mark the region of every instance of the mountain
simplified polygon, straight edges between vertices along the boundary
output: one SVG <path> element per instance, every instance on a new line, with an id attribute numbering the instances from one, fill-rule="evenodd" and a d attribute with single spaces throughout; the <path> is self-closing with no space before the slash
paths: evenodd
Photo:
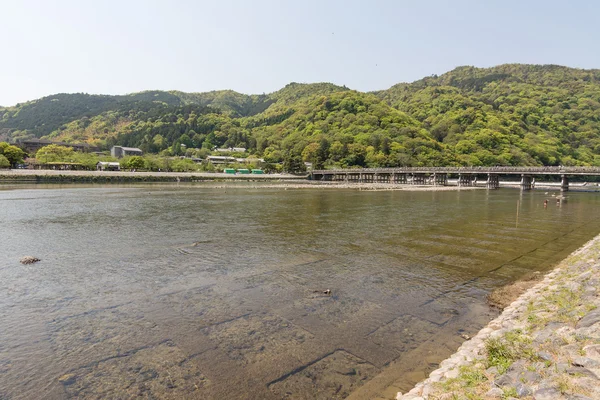
<path id="1" fill-rule="evenodd" d="M 246 147 L 249 152 L 276 163 L 294 154 L 319 166 L 367 166 L 376 167 L 410 165 L 600 165 L 600 70 L 584 70 L 552 65 L 508 64 L 490 68 L 459 67 L 442 75 L 426 77 L 418 81 L 396 85 L 386 90 L 364 93 L 327 83 L 304 84 L 292 83 L 271 94 L 247 95 L 228 90 L 203 93 L 150 91 L 120 96 L 76 94 L 59 94 L 7 108 L 0 108 L 0 140 L 33 137 L 43 137 L 70 142 L 88 142 L 107 148 L 115 144 L 140 147 L 147 152 L 182 153 L 182 143 L 188 148 L 203 148 L 205 153 L 215 147 Z"/>

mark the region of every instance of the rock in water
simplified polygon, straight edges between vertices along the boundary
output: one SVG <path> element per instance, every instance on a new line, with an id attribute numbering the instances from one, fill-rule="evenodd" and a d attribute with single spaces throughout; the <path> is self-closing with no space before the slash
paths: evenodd
<path id="1" fill-rule="evenodd" d="M 74 374 L 67 374 L 62 376 L 57 380 L 64 385 L 70 385 L 76 382 L 76 375 Z"/>
<path id="2" fill-rule="evenodd" d="M 27 264 L 31 264 L 41 261 L 38 258 L 30 256 L 25 256 L 20 259 L 20 263 L 27 265 Z"/>

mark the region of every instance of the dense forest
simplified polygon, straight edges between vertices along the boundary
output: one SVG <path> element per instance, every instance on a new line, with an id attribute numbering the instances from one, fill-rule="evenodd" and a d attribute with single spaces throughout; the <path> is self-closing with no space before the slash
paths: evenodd
<path id="1" fill-rule="evenodd" d="M 40 137 L 69 142 L 86 142 L 107 149 L 116 144 L 139 147 L 146 152 L 176 155 L 185 154 L 206 154 L 216 147 L 245 147 L 249 153 L 273 163 L 285 161 L 291 157 L 313 163 L 315 167 L 355 167 L 473 165 L 600 165 L 600 70 L 583 70 L 551 65 L 530 65 L 509 64 L 490 68 L 461 67 L 440 76 L 431 76 L 415 82 L 399 84 L 382 91 L 364 93 L 327 83 L 307 84 L 292 83 L 272 94 L 246 95 L 230 91 L 194 93 L 151 91 L 121 96 L 74 94 L 60 94 L 0 109 L 0 140 L 18 141 L 25 138 Z"/>

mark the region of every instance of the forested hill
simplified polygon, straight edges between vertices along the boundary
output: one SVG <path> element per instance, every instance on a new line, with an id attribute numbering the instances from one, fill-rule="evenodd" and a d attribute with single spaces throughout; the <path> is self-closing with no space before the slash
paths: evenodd
<path id="1" fill-rule="evenodd" d="M 90 142 L 105 148 L 118 144 L 140 147 L 147 152 L 182 153 L 180 144 L 186 144 L 188 153 L 199 147 L 204 154 L 214 147 L 246 147 L 250 153 L 274 162 L 296 155 L 321 167 L 427 165 L 600 165 L 600 70 L 583 70 L 551 65 L 528 65 L 509 64 L 490 68 L 460 67 L 443 75 L 427 77 L 413 83 L 396 85 L 387 90 L 369 93 L 362 93 L 328 83 L 308 84 L 292 83 L 272 94 L 246 95 L 227 90 L 202 93 L 151 91 L 121 96 L 104 96 L 81 94 L 60 94 L 6 108 L 0 108 L 0 140 L 42 136 L 69 142 Z"/>

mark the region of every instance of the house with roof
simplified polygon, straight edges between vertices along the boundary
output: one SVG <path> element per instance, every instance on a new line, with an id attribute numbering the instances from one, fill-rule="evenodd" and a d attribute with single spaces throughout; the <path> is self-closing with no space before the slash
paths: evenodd
<path id="1" fill-rule="evenodd" d="M 73 150 L 81 152 L 90 152 L 97 151 L 98 148 L 89 144 L 85 143 L 70 143 L 54 141 L 43 139 L 38 139 L 34 138 L 34 139 L 17 140 L 17 145 L 23 149 L 30 154 L 34 154 L 38 150 L 43 147 L 50 145 L 56 145 L 73 148 Z"/>
<path id="2" fill-rule="evenodd" d="M 117 162 L 98 162 L 95 168 L 99 171 L 120 171 L 120 164 Z"/>
<path id="3" fill-rule="evenodd" d="M 113 146 L 111 149 L 111 156 L 117 158 L 121 158 L 125 156 L 141 156 L 143 153 L 141 149 L 137 148 L 126 147 L 120 146 Z"/>
<path id="4" fill-rule="evenodd" d="M 209 162 L 213 164 L 231 164 L 236 162 L 236 158 L 227 156 L 207 156 L 206 159 Z"/>

